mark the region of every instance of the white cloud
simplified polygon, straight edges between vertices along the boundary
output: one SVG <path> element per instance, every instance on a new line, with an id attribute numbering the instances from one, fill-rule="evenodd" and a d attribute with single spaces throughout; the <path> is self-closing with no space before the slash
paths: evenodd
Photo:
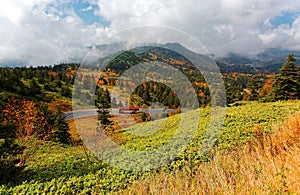
<path id="1" fill-rule="evenodd" d="M 96 35 L 96 31 L 100 31 L 104 27 L 93 25 L 95 26 L 86 27 L 80 18 L 75 13 L 73 9 L 65 10 L 60 10 L 59 6 L 62 1 L 49 0 L 39 1 L 35 0 L 25 3 L 25 0 L 21 1 L 1 0 L 0 5 L 4 5 L 8 4 L 9 11 L 14 10 L 19 10 L 16 15 L 6 14 L 3 11 L 0 17 L 0 51 L 1 55 L 0 59 L 0 63 L 4 64 L 5 62 L 16 61 L 24 62 L 29 65 L 47 65 L 71 61 L 75 59 L 79 60 L 86 54 L 86 48 L 94 43 L 99 38 L 99 34 Z"/>
<path id="2" fill-rule="evenodd" d="M 10 20 L 11 22 L 16 23 L 20 20 L 22 14 L 21 12 L 21 8 L 19 7 L 13 6 L 12 2 L 10 1 L 2 1 L 0 4 L 0 10 L 1 16 L 2 16 Z"/>
<path id="3" fill-rule="evenodd" d="M 91 5 L 86 8 L 82 9 L 82 11 L 89 11 L 94 9 L 92 5 Z"/>
<path id="4" fill-rule="evenodd" d="M 269 30 L 261 34 L 260 33 L 260 37 L 264 43 L 264 44 L 269 46 L 270 47 L 280 47 L 294 50 L 300 50 L 300 15 L 293 23 L 291 26 L 287 24 L 283 24 L 278 26 L 279 27 L 269 29 Z"/>
<path id="5" fill-rule="evenodd" d="M 191 0 L 187 1 L 171 0 L 101 0 L 83 1 L 100 7 L 96 12 L 112 24 L 107 28 L 95 24 L 87 26 L 71 8 L 63 5 L 72 4 L 73 0 L 0 0 L 0 63 L 12 60 L 24 60 L 28 63 L 34 65 L 59 63 L 84 55 L 85 47 L 99 43 L 102 37 L 112 33 L 129 28 L 146 25 L 156 25 L 169 26 L 186 32 L 195 37 L 207 47 L 210 52 L 219 55 L 224 55 L 228 52 L 236 52 L 248 55 L 252 55 L 268 47 L 300 48 L 300 17 L 294 21 L 293 25 L 281 25 L 276 27 L 272 26 L 271 19 L 285 12 L 300 12 L 300 0 L 264 0 L 215 0 L 207 1 Z M 91 10 L 91 6 L 83 10 Z"/>
<path id="6" fill-rule="evenodd" d="M 284 29 L 271 29 L 272 34 L 277 31 L 281 32 L 276 34 L 274 39 L 278 39 L 277 44 L 270 40 L 269 45 L 262 37 L 270 32 L 260 29 L 260 26 L 270 19 L 278 15 L 287 10 L 299 10 L 300 6 L 299 1 L 293 0 L 288 2 L 281 0 L 268 0 L 264 1 L 256 0 L 215 0 L 203 2 L 196 0 L 185 1 L 169 0 L 162 1 L 158 0 L 140 1 L 142 0 L 117 0 L 113 1 L 109 0 L 102 0 L 97 2 L 100 9 L 98 14 L 111 21 L 111 28 L 115 31 L 137 26 L 150 25 L 157 25 L 170 26 L 184 31 L 198 38 L 212 53 L 216 53 L 220 55 L 224 55 L 229 51 L 234 52 L 238 52 L 246 54 L 254 54 L 269 46 L 278 47 L 284 39 L 291 39 L 291 35 L 284 38 Z M 265 27 L 270 29 L 270 26 Z"/>
<path id="7" fill-rule="evenodd" d="M 272 28 L 269 20 L 287 10 L 292 11 L 299 10 L 300 6 L 299 1 L 293 0 L 288 1 L 278 0 L 268 0 L 264 1 L 258 0 L 220 0 L 202 1 L 194 0 L 186 1 L 168 0 L 164 1 L 156 0 L 147 1 L 133 0 L 117 0 L 113 1 L 109 0 L 101 0 L 98 4 L 100 8 L 99 14 L 112 21 L 112 28 L 116 29 L 120 29 L 144 25 L 165 25 L 180 29 L 198 38 L 212 53 L 216 53 L 220 55 L 225 55 L 228 51 L 242 53 L 248 55 L 254 54 L 261 51 L 265 48 L 271 46 L 276 47 L 281 46 L 282 40 L 278 41 L 276 45 L 273 41 L 265 40 L 272 35 L 260 27 L 265 24 L 266 29 Z M 281 31 L 277 35 L 273 35 L 275 40 L 279 36 L 287 34 L 287 32 L 283 32 L 284 29 L 273 29 L 273 31 Z M 284 37 L 279 37 L 279 39 L 284 39 Z M 290 36 L 285 37 L 290 39 Z"/>

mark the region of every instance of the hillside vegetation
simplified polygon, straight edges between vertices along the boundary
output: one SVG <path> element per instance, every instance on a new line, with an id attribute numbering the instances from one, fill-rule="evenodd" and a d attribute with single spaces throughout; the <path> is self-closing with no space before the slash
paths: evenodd
<path id="1" fill-rule="evenodd" d="M 63 64 L 51 67 L 0 68 L 0 194 L 105 194 L 110 193 L 149 194 L 196 194 L 201 193 L 216 194 L 220 193 L 243 194 L 267 194 L 299 193 L 299 146 L 300 68 L 293 54 L 289 55 L 286 62 L 279 70 L 278 74 L 245 74 L 230 72 L 221 75 L 209 67 L 201 72 L 186 58 L 171 50 L 154 47 L 143 47 L 136 50 L 125 51 L 111 60 L 106 69 L 100 69 L 105 66 L 103 59 L 97 61 L 95 66 L 72 64 Z M 82 118 L 69 122 L 65 121 L 63 112 L 71 109 L 71 98 L 73 102 L 73 108 L 83 109 L 97 106 L 98 116 Z M 220 108 L 227 106 L 224 121 L 219 132 L 214 132 L 206 137 L 210 122 L 213 118 L 211 105 Z M 142 75 L 140 71 L 129 73 L 126 80 L 117 77 L 139 63 L 146 65 L 147 75 L 152 79 L 157 76 L 163 80 L 144 81 L 137 86 L 130 79 Z M 144 113 L 112 115 L 117 109 L 110 111 L 111 108 L 117 108 L 123 105 L 132 105 L 144 108 L 152 108 L 156 105 L 163 110 L 162 113 Z M 105 150 L 102 156 L 98 155 L 104 147 L 112 149 L 99 139 L 99 132 L 104 133 L 120 146 L 118 151 Z M 179 70 L 192 86 L 187 88 L 179 77 L 183 76 L 165 77 L 171 68 L 163 64 L 168 64 Z M 222 77 L 224 84 L 218 82 L 216 92 L 210 91 L 211 85 L 205 81 L 202 72 L 213 78 Z M 188 99 L 188 104 L 184 105 L 180 99 L 180 93 L 190 98 L 191 93 L 195 93 L 196 103 Z M 169 84 L 181 85 L 182 91 L 178 90 Z M 116 87 L 118 95 L 109 93 Z M 100 160 L 104 157 L 114 157 L 108 161 Z M 182 108 L 193 108 L 184 114 Z M 160 155 L 152 157 L 148 158 L 151 152 Z M 199 153 L 203 147 L 207 149 L 204 154 Z M 199 55 L 200 59 L 204 60 L 208 57 Z M 177 111 L 168 114 L 164 110 Z M 218 99 L 217 104 L 212 104 L 214 99 Z M 135 151 L 128 156 L 129 151 Z"/>
<path id="2" fill-rule="evenodd" d="M 123 194 L 300 194 L 300 169 L 300 116 L 299 114 L 289 118 L 282 127 L 274 127 L 275 132 L 271 134 L 266 134 L 260 125 L 253 128 L 255 139 L 248 141 L 246 145 L 235 148 L 231 151 L 215 149 L 213 160 L 209 162 L 196 165 L 197 166 L 186 166 L 182 169 L 169 173 L 162 172 L 154 174 L 147 178 L 135 181 L 134 184 L 121 192 Z"/>
<path id="3" fill-rule="evenodd" d="M 204 157 L 198 155 L 203 129 L 206 124 L 202 123 L 197 131 L 195 138 L 186 151 L 175 160 L 159 169 L 146 172 L 127 171 L 114 168 L 96 158 L 81 146 L 70 146 L 66 148 L 51 142 L 45 142 L 39 146 L 37 152 L 29 158 L 25 171 L 22 177 L 13 183 L 5 184 L 0 187 L 0 194 L 33 194 L 37 193 L 80 194 L 93 194 L 98 193 L 103 194 L 111 192 L 130 193 L 156 193 L 160 194 L 169 193 L 184 193 L 186 189 L 191 193 L 223 193 L 227 191 L 234 193 L 247 193 L 256 192 L 260 189 L 265 189 L 271 192 L 299 192 L 296 183 L 299 158 L 297 140 L 299 120 L 292 119 L 287 123 L 291 126 L 283 126 L 283 122 L 290 116 L 296 114 L 300 108 L 299 100 L 289 102 L 265 103 L 254 102 L 241 106 L 228 108 L 224 125 L 220 136 L 211 154 Z M 152 136 L 142 139 L 138 139 L 129 133 L 134 127 L 136 131 L 145 131 L 143 123 L 125 130 L 121 135 L 125 141 L 124 146 L 140 150 L 149 149 L 160 146 L 164 141 L 163 137 L 172 135 L 176 129 L 164 131 L 160 131 Z M 209 114 L 209 108 L 200 108 L 201 121 L 206 121 Z M 180 114 L 167 118 L 168 123 L 176 123 L 180 118 Z M 184 113 L 192 116 L 195 111 Z M 153 121 L 154 125 L 160 121 Z M 268 136 L 272 131 L 274 135 Z M 267 184 L 270 180 L 273 183 Z"/>

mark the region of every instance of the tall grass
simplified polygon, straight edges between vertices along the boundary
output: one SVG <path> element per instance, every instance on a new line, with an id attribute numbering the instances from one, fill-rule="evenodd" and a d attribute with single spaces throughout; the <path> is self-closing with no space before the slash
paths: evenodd
<path id="1" fill-rule="evenodd" d="M 141 180 L 136 181 L 129 188 L 119 193 L 130 194 L 300 194 L 300 114 L 288 119 L 282 127 L 278 127 L 274 129 L 273 134 L 266 134 L 261 126 L 258 125 L 254 127 L 253 132 L 256 138 L 244 145 L 231 151 L 226 151 L 216 150 L 213 160 L 207 163 L 203 163 L 193 167 L 187 166 L 170 174 L 170 173 L 161 172 Z"/>

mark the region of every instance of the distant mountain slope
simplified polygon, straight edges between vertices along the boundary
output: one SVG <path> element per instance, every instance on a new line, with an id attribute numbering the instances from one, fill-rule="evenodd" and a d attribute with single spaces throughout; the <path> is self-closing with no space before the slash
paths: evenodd
<path id="1" fill-rule="evenodd" d="M 228 56 L 220 58 L 215 59 L 220 68 L 222 73 L 228 73 L 232 72 L 247 73 L 253 74 L 258 73 L 277 73 L 280 68 L 285 62 L 288 55 L 292 53 L 294 54 L 296 59 L 300 59 L 300 51 L 294 50 L 288 50 L 277 48 L 267 48 L 264 52 L 260 53 L 256 56 L 251 58 L 234 53 L 230 53 Z"/>
<path id="2" fill-rule="evenodd" d="M 233 73 L 233 72 L 250 74 L 263 73 L 277 73 L 279 69 L 285 61 L 287 57 L 290 53 L 294 54 L 296 59 L 300 59 L 300 50 L 291 50 L 279 48 L 267 48 L 266 50 L 260 53 L 253 57 L 249 57 L 237 54 L 238 53 L 229 53 L 227 56 L 214 58 L 217 64 L 220 68 L 221 73 Z M 159 53 L 161 56 L 166 55 L 166 59 L 170 55 L 169 57 L 173 58 L 180 57 L 177 54 L 181 54 L 183 57 L 185 52 L 192 52 L 186 48 L 178 43 L 167 43 L 165 44 L 150 44 L 153 46 L 146 46 L 137 48 L 130 51 L 136 54 L 147 53 Z M 112 53 L 120 48 L 121 43 L 116 43 L 109 45 L 98 45 L 91 47 L 86 48 L 89 49 L 97 49 L 103 51 L 109 51 L 109 53 Z M 10 61 L 0 63 L 0 67 L 20 67 L 29 66 L 31 65 L 23 61 L 12 60 Z M 112 56 L 107 56 L 107 58 L 102 58 L 97 61 L 97 64 L 102 64 Z M 168 52 L 162 52 L 161 47 L 173 51 L 177 51 L 175 55 Z M 203 60 L 206 60 L 211 57 L 207 55 L 195 54 L 200 56 Z M 74 63 L 82 62 L 82 59 L 74 59 Z M 134 55 L 132 61 L 136 61 Z M 84 61 L 89 62 L 85 58 Z M 127 57 L 131 57 L 129 53 L 126 53 L 130 56 Z M 295 62 L 299 64 L 300 62 Z"/>
<path id="3" fill-rule="evenodd" d="M 263 52 L 257 55 L 257 58 L 261 61 L 272 61 L 272 60 L 280 58 L 285 57 L 292 53 L 296 56 L 300 56 L 300 51 L 298 50 L 290 50 L 279 48 L 268 48 Z"/>
<path id="4" fill-rule="evenodd" d="M 290 53 L 295 54 L 296 59 L 300 59 L 300 51 L 288 50 L 277 48 L 268 48 L 263 52 L 254 57 L 249 57 L 240 55 L 236 53 L 230 53 L 228 56 L 215 58 L 214 59 L 216 63 L 219 67 L 221 73 L 234 73 L 232 72 L 247 74 L 269 73 L 273 74 L 277 73 L 280 67 L 284 64 L 287 57 Z M 186 52 L 192 52 L 186 48 L 178 43 L 169 43 L 165 44 L 154 44 L 151 46 L 145 46 L 137 48 L 131 50 L 126 52 L 127 57 L 126 57 L 129 61 L 136 62 L 141 62 L 142 58 L 146 58 L 152 61 L 158 59 L 153 59 L 154 56 L 168 63 L 170 60 L 181 60 L 180 65 L 176 63 L 172 64 L 180 68 L 183 66 L 189 66 L 188 68 L 192 68 L 192 64 L 189 60 L 184 57 Z M 106 45 L 100 45 L 95 47 L 98 49 L 113 49 L 118 46 L 114 45 L 110 47 Z M 198 54 L 193 53 L 198 56 L 198 59 L 202 59 L 205 61 L 209 60 L 210 56 Z M 115 67 L 120 65 L 113 63 L 119 60 L 115 58 L 111 64 Z M 98 62 L 100 64 L 106 60 L 103 59 L 99 59 Z M 123 69 L 125 68 L 117 67 Z"/>

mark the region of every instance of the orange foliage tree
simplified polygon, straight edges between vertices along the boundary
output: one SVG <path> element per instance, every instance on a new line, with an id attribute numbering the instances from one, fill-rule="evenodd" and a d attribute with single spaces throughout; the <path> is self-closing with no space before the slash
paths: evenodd
<path id="1" fill-rule="evenodd" d="M 5 118 L 6 119 L 8 123 L 12 123 L 16 125 L 16 134 L 17 138 L 21 138 L 25 139 L 21 141 L 25 141 L 28 140 L 31 135 L 32 137 L 34 130 L 33 132 L 35 121 L 36 123 L 36 115 L 37 109 L 36 111 L 35 103 L 33 102 L 22 99 L 11 98 L 4 108 L 4 112 Z"/>
<path id="2" fill-rule="evenodd" d="M 262 89 L 261 95 L 264 96 L 268 95 L 270 92 L 272 88 L 273 82 L 273 78 L 271 78 L 267 80 L 264 85 Z"/>
<path id="3" fill-rule="evenodd" d="M 16 129 L 16 137 L 18 138 L 20 146 L 26 148 L 26 149 L 20 156 L 20 160 L 19 164 L 22 168 L 23 167 L 26 161 L 29 157 L 29 156 L 33 154 L 37 148 L 37 142 L 31 142 L 29 138 L 34 135 L 34 125 L 37 119 L 36 118 L 36 110 L 35 103 L 33 102 L 22 99 L 11 98 L 6 105 L 3 111 L 5 117 L 6 123 L 11 123 L 15 125 Z"/>
<path id="4" fill-rule="evenodd" d="M 64 120 L 61 112 L 55 114 L 50 110 L 46 104 L 37 107 L 34 102 L 22 99 L 11 98 L 4 108 L 4 113 L 7 123 L 15 124 L 16 128 L 16 136 L 21 142 L 21 144 L 26 144 L 31 136 L 45 141 L 54 140 L 56 134 L 64 134 L 68 135 L 67 130 L 68 127 L 64 124 Z M 60 123 L 58 119 L 62 119 Z M 65 129 L 64 131 L 61 129 Z M 59 125 L 59 127 L 56 126 Z"/>
<path id="5" fill-rule="evenodd" d="M 33 140 L 29 138 L 33 138 L 32 137 L 47 141 L 51 140 L 62 141 L 67 144 L 68 134 L 68 127 L 64 123 L 63 118 L 61 118 L 61 111 L 57 114 L 53 114 L 51 110 L 49 110 L 47 104 L 37 107 L 34 102 L 22 99 L 11 98 L 7 103 L 3 111 L 6 124 L 14 124 L 16 128 L 16 138 L 18 138 L 19 144 L 27 148 L 25 152 L 21 155 L 20 160 L 20 165 L 24 165 L 26 160 L 29 156 L 33 154 L 37 148 L 36 146 L 39 144 L 38 140 Z M 62 121 L 58 121 L 59 118 Z M 66 134 L 66 138 L 64 137 Z"/>
<path id="6" fill-rule="evenodd" d="M 40 139 L 47 141 L 51 140 L 51 138 L 55 132 L 53 126 L 54 121 L 55 119 L 51 110 L 49 110 L 47 105 L 44 105 L 40 106 L 36 113 L 37 117 L 36 115 L 37 120 L 35 121 L 34 130 L 34 136 Z"/>

